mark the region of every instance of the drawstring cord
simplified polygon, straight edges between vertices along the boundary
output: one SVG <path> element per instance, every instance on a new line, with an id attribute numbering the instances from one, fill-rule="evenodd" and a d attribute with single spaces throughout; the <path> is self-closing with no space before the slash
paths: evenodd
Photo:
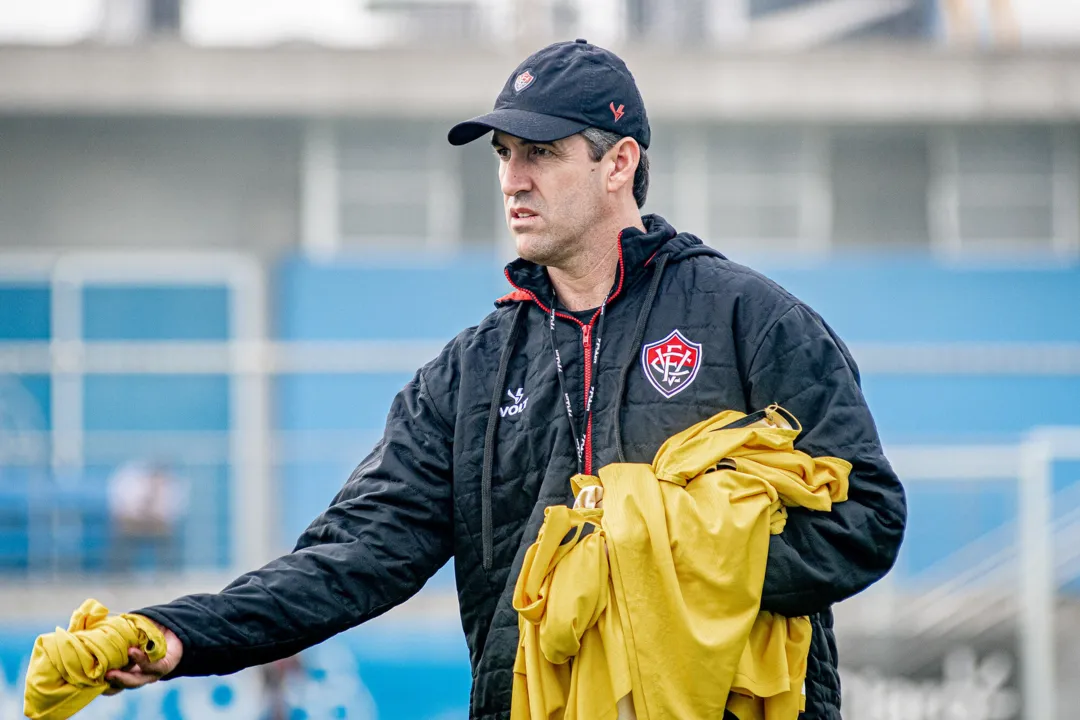
<path id="1" fill-rule="evenodd" d="M 495 438 L 498 423 L 499 411 L 509 363 L 521 324 L 522 319 L 527 311 L 528 304 L 523 302 L 518 305 L 514 315 L 509 335 L 501 353 L 498 370 L 496 376 L 486 429 L 482 470 L 481 490 L 482 516 L 482 539 L 483 567 L 485 571 L 491 570 L 493 563 L 492 477 L 493 473 Z"/>
<path id="2" fill-rule="evenodd" d="M 656 268 L 637 321 L 634 337 L 629 350 L 629 354 L 621 369 L 615 399 L 614 439 L 618 462 L 626 463 L 621 434 L 621 413 L 623 396 L 626 388 L 628 376 L 631 368 L 636 365 L 636 357 L 644 337 L 645 330 L 664 270 L 670 256 L 664 253 L 656 258 Z"/>
<path id="3" fill-rule="evenodd" d="M 515 312 L 509 336 L 502 350 L 495 380 L 486 428 L 481 483 L 482 539 L 482 562 L 484 571 L 492 570 L 494 549 L 492 503 L 492 488 L 495 440 L 499 416 L 499 411 L 509 363 L 529 303 L 520 302 Z M 656 267 L 641 310 L 638 317 L 628 359 L 621 368 L 615 399 L 616 404 L 614 430 L 618 462 L 626 462 L 622 443 L 620 418 L 622 402 L 630 369 L 636 365 L 635 360 L 643 339 L 647 323 L 669 255 L 663 254 L 656 258 Z"/>

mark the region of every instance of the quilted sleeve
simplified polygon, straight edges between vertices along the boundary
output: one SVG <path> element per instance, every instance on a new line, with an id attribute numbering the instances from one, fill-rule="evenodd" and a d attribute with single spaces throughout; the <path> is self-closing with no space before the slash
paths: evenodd
<path id="1" fill-rule="evenodd" d="M 447 413 L 437 405 L 456 390 L 456 352 L 451 344 L 437 359 L 420 370 L 393 400 L 382 439 L 353 473 L 327 509 L 303 533 L 292 552 L 242 576 L 218 593 L 189 595 L 164 604 L 135 611 L 173 630 L 185 645 L 180 666 L 169 676 L 223 674 L 286 657 L 380 614 L 413 595 L 452 556 L 452 491 L 453 429 Z"/>
<path id="2" fill-rule="evenodd" d="M 906 519 L 906 502 L 903 487 L 883 453 L 876 426 L 862 392 L 856 364 L 844 344 L 817 314 L 803 304 L 795 304 L 778 316 L 767 328 L 753 353 L 747 376 L 748 402 L 753 409 L 777 403 L 791 411 L 804 427 L 794 446 L 812 456 L 830 455 L 852 462 L 848 500 L 837 504 L 826 514 L 792 506 L 784 532 L 771 538 L 761 608 L 790 617 L 814 614 L 865 589 L 883 576 L 893 566 L 902 540 Z"/>

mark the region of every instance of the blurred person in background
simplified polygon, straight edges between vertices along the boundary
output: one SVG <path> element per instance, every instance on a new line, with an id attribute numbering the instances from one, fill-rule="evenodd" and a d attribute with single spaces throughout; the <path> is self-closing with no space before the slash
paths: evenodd
<path id="1" fill-rule="evenodd" d="M 154 572 L 174 572 L 180 566 L 180 526 L 188 508 L 188 492 L 186 482 L 175 474 L 165 462 L 130 461 L 118 467 L 108 479 L 107 488 L 111 541 L 108 567 L 115 573 L 129 574 L 138 568 L 143 555 L 149 554 Z"/>
<path id="2" fill-rule="evenodd" d="M 458 146 L 491 133 L 508 226 L 521 256 L 505 269 L 513 289 L 477 327 L 466 329 L 416 374 L 392 403 L 383 438 L 299 539 L 294 551 L 236 580 L 219 593 L 192 595 L 136 611 L 160 624 L 167 640 L 167 656 L 155 664 L 134 647 L 129 668 L 107 674 L 115 688 L 134 688 L 164 677 L 229 673 L 292 655 L 407 601 L 447 560 L 454 558 L 460 609 L 473 669 L 470 717 L 482 720 L 509 718 L 519 628 L 511 597 L 525 550 L 533 542 L 548 506 L 573 502 L 570 477 L 617 462 L 649 463 L 665 439 L 725 409 L 753 412 L 780 403 L 804 428 L 795 446 L 808 454 L 838 456 L 853 463 L 848 499 L 826 514 L 791 507 L 785 531 L 771 538 L 761 609 L 792 617 L 810 616 L 813 632 L 805 685 L 807 720 L 838 720 L 840 693 L 831 606 L 876 582 L 893 566 L 907 521 L 903 488 L 885 457 L 860 385 L 859 372 L 844 343 L 812 309 L 763 276 L 728 260 L 692 234 L 678 233 L 661 216 L 640 214 L 648 188 L 649 122 L 636 83 L 620 58 L 580 39 L 546 47 L 526 59 L 508 78 L 492 112 L 453 127 L 448 140 Z"/>
<path id="3" fill-rule="evenodd" d="M 261 675 L 264 691 L 264 700 L 266 704 L 266 714 L 264 720 L 287 720 L 291 717 L 287 694 L 288 684 L 294 679 L 302 675 L 305 671 L 299 655 L 295 655 L 265 664 L 261 668 Z"/>

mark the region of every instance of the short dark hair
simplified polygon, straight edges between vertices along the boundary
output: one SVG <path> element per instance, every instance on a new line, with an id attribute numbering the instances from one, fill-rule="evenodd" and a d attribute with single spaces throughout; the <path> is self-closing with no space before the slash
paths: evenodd
<path id="1" fill-rule="evenodd" d="M 588 127 L 580 133 L 587 143 L 590 157 L 596 163 L 623 137 L 615 133 L 595 127 Z M 642 208 L 646 200 L 649 184 L 649 162 L 645 148 L 640 148 L 640 158 L 635 173 L 633 184 L 633 195 L 638 208 Z"/>

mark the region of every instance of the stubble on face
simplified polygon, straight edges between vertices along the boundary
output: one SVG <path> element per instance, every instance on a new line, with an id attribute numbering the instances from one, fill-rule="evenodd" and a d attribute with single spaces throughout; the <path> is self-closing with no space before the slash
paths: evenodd
<path id="1" fill-rule="evenodd" d="M 584 140 L 578 135 L 545 146 L 551 149 L 551 155 L 532 156 L 518 172 L 528 173 L 528 181 L 525 188 L 511 195 L 503 194 L 506 219 L 520 257 L 542 266 L 560 267 L 572 261 L 581 251 L 592 229 L 603 215 L 603 194 L 599 183 L 598 164 L 590 158 Z M 527 208 L 538 215 L 538 220 L 530 222 L 527 228 L 515 228 L 512 213 L 517 208 Z M 509 147 L 511 152 L 530 152 L 529 145 L 503 136 L 499 141 Z"/>
<path id="2" fill-rule="evenodd" d="M 553 210 L 549 207 L 544 216 L 545 221 L 542 227 L 535 231 L 527 231 L 513 234 L 519 257 L 542 266 L 559 267 L 575 256 L 583 243 L 591 225 L 588 218 L 591 213 L 590 203 L 581 201 L 587 198 L 578 195 L 567 199 L 567 202 L 557 203 Z"/>

